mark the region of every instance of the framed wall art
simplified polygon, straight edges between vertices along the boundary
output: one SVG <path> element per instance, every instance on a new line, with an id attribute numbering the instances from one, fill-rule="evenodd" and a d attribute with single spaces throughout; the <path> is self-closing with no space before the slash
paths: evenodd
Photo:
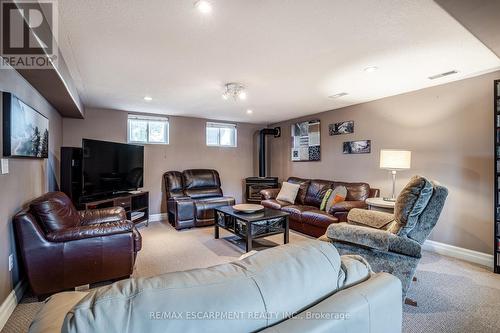
<path id="1" fill-rule="evenodd" d="M 320 161 L 321 157 L 320 143 L 321 135 L 321 130 L 320 120 L 309 121 L 296 123 L 291 126 L 291 138 L 292 142 L 291 157 L 291 161 Z"/>

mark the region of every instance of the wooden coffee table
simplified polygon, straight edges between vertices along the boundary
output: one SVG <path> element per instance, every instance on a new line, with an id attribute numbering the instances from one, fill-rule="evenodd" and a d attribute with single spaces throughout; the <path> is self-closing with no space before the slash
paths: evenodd
<path id="1" fill-rule="evenodd" d="M 246 252 L 252 251 L 252 240 L 259 238 L 266 237 L 282 233 L 284 234 L 284 244 L 289 243 L 289 214 L 281 211 L 267 208 L 260 212 L 250 214 L 237 212 L 236 213 L 230 205 L 214 209 L 215 221 L 214 233 L 215 239 L 219 239 L 219 228 L 222 228 L 245 240 L 246 246 Z"/>

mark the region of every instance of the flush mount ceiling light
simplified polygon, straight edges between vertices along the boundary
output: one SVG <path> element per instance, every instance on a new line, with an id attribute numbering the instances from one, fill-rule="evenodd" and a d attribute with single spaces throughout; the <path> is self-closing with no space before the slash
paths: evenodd
<path id="1" fill-rule="evenodd" d="M 428 77 L 428 79 L 432 80 L 440 78 L 451 75 L 456 74 L 459 72 L 455 70 L 451 70 L 453 71 L 450 71 L 438 74 Z"/>
<path id="2" fill-rule="evenodd" d="M 154 99 L 150 96 L 145 96 L 144 99 L 146 101 L 151 101 Z"/>
<path id="3" fill-rule="evenodd" d="M 249 115 L 253 114 L 253 110 L 249 109 L 248 110 L 247 108 L 246 113 Z"/>
<path id="4" fill-rule="evenodd" d="M 333 95 L 328 96 L 329 99 L 334 99 L 342 97 L 348 95 L 348 93 L 344 92 L 340 92 L 342 93 L 338 93 Z"/>
<path id="5" fill-rule="evenodd" d="M 200 12 L 203 14 L 210 14 L 212 10 L 212 6 L 210 2 L 206 0 L 199 0 L 194 3 L 194 7 Z"/>
<path id="6" fill-rule="evenodd" d="M 225 100 L 227 100 L 231 97 L 235 100 L 244 100 L 247 98 L 247 94 L 243 85 L 239 83 L 226 83 L 224 87 L 224 92 L 221 97 Z"/>
<path id="7" fill-rule="evenodd" d="M 376 66 L 371 66 L 367 67 L 363 70 L 366 72 L 374 72 L 378 70 L 378 67 Z"/>

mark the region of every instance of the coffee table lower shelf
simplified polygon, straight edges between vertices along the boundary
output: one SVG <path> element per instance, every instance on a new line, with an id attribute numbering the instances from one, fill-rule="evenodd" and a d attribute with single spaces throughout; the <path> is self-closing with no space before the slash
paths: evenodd
<path id="1" fill-rule="evenodd" d="M 284 212 L 267 208 L 260 212 L 249 214 L 236 212 L 229 206 L 214 209 L 215 219 L 214 233 L 215 239 L 219 239 L 219 228 L 222 228 L 245 240 L 246 248 L 246 252 L 252 251 L 252 240 L 283 233 L 284 237 L 284 244 L 289 243 L 289 214 Z"/>

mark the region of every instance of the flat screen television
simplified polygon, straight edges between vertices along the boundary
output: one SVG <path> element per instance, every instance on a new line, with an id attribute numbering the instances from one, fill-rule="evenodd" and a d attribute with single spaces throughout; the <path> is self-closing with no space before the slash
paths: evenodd
<path id="1" fill-rule="evenodd" d="M 107 195 L 135 190 L 143 186 L 144 150 L 143 146 L 118 143 L 87 139 L 83 139 L 82 143 L 83 153 L 82 164 L 83 196 L 88 197 L 102 195 Z"/>

